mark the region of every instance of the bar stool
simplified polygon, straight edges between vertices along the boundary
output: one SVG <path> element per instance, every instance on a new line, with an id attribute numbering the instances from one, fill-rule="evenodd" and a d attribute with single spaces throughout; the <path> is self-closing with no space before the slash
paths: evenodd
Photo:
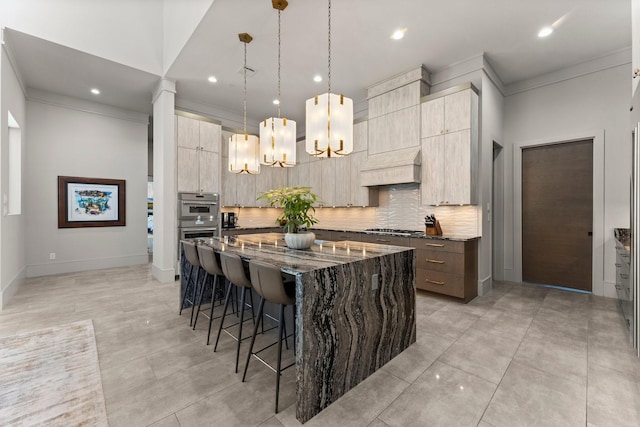
<path id="1" fill-rule="evenodd" d="M 245 299 L 247 291 L 249 292 L 251 303 L 252 319 L 255 324 L 255 316 L 253 311 L 252 282 L 247 278 L 241 258 L 237 255 L 224 252 L 220 252 L 220 259 L 223 272 L 226 277 L 230 282 L 225 299 L 225 305 L 216 339 L 214 347 L 214 352 L 216 351 L 220 336 L 223 327 L 231 296 L 232 290 L 231 284 L 235 285 L 241 291 L 241 299 L 239 311 L 239 322 L 224 328 L 229 335 L 237 341 L 235 368 L 235 372 L 238 373 L 238 365 L 240 349 L 240 345 L 242 340 L 242 329 L 244 321 L 245 303 Z M 236 338 L 225 329 L 238 325 L 238 334 Z"/>
<path id="2" fill-rule="evenodd" d="M 185 257 L 187 261 L 191 266 L 189 273 L 186 278 L 185 288 L 182 295 L 179 315 L 181 315 L 185 301 L 192 304 L 191 316 L 189 325 L 192 326 L 197 292 L 197 288 L 199 287 L 199 274 L 201 265 L 200 262 L 196 245 L 193 243 L 183 241 L 182 244 Z M 194 269 L 196 269 L 196 275 L 191 295 L 191 299 L 186 299 L 189 283 Z"/>
<path id="3" fill-rule="evenodd" d="M 278 413 L 280 378 L 281 372 L 296 364 L 294 362 L 283 368 L 281 367 L 283 331 L 287 340 L 285 328 L 284 330 L 284 309 L 286 305 L 292 305 L 295 317 L 295 299 L 289 296 L 286 292 L 285 287 L 280 269 L 275 265 L 254 261 L 250 261 L 249 265 L 252 284 L 254 288 L 262 297 L 260 302 L 256 325 L 255 325 L 242 379 L 243 383 L 245 380 L 249 363 L 252 355 L 276 373 L 276 390 L 275 413 Z M 279 305 L 278 328 L 278 339 L 276 343 L 273 343 L 255 352 L 253 350 L 254 344 L 258 329 L 262 316 L 265 301 Z M 277 342 L 277 365 L 275 369 L 260 357 L 258 353 L 276 344 Z M 295 343 L 295 325 L 294 327 L 294 341 Z"/>
<path id="4" fill-rule="evenodd" d="M 204 311 L 202 314 L 209 319 L 207 341 L 207 345 L 209 345 L 212 322 L 216 296 L 220 284 L 220 278 L 225 279 L 224 273 L 221 268 L 213 248 L 203 245 L 199 245 L 197 248 L 199 259 L 202 267 L 206 274 L 205 276 L 204 283 L 206 283 L 207 277 L 212 276 L 214 277 L 211 294 L 211 306 L 210 313 L 207 315 Z M 200 295 L 198 301 L 198 309 L 197 309 L 193 325 L 193 329 L 195 330 L 201 307 L 206 285 L 201 287 Z"/>

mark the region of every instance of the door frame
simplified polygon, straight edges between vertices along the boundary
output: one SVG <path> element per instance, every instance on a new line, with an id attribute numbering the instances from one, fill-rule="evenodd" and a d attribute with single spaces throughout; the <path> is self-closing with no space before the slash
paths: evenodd
<path id="1" fill-rule="evenodd" d="M 540 139 L 514 143 L 513 160 L 514 230 L 514 280 L 522 283 L 522 152 L 524 148 L 574 142 L 591 139 L 593 140 L 593 215 L 592 222 L 593 226 L 592 249 L 592 294 L 604 296 L 604 189 L 605 133 L 604 129 L 599 129 L 555 135 Z"/>

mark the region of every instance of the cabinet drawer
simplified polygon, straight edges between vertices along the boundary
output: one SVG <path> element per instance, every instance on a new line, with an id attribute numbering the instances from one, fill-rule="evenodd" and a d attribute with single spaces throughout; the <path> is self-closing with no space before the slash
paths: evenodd
<path id="1" fill-rule="evenodd" d="M 410 239 L 405 237 L 393 236 L 383 235 L 363 234 L 361 240 L 361 241 L 366 242 L 379 244 L 399 246 L 410 246 Z"/>
<path id="2" fill-rule="evenodd" d="M 333 231 L 331 232 L 332 238 L 332 240 L 337 241 L 346 241 L 344 240 L 353 241 L 361 241 L 361 238 L 362 234 L 358 233 L 349 232 L 343 231 Z"/>
<path id="3" fill-rule="evenodd" d="M 416 267 L 447 273 L 452 273 L 460 275 L 464 275 L 464 254 L 438 251 L 423 249 L 416 249 Z"/>
<path id="4" fill-rule="evenodd" d="M 464 253 L 465 242 L 461 241 L 453 241 L 436 239 L 420 238 L 411 238 L 411 246 L 420 249 L 428 249 L 434 251 Z"/>
<path id="5" fill-rule="evenodd" d="M 316 235 L 315 239 L 318 240 L 333 241 L 332 234 L 332 232 L 327 230 L 322 230 L 312 229 L 311 231 Z"/>
<path id="6" fill-rule="evenodd" d="M 464 277 L 448 273 L 426 269 L 418 268 L 416 271 L 416 288 L 448 295 L 460 298 L 464 298 Z"/>

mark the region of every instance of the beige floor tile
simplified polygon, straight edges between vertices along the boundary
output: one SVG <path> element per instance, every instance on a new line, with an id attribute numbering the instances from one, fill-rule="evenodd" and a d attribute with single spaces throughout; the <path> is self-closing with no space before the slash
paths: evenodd
<path id="1" fill-rule="evenodd" d="M 388 427 L 388 425 L 381 420 L 377 418 L 369 424 L 368 427 Z"/>
<path id="2" fill-rule="evenodd" d="M 533 319 L 533 316 L 526 316 L 515 313 L 507 312 L 496 309 L 490 310 L 470 328 L 475 329 L 511 339 L 520 341 L 525 335 Z"/>
<path id="3" fill-rule="evenodd" d="M 156 378 L 150 365 L 145 357 L 141 357 L 130 362 L 108 369 L 101 369 L 104 396 L 107 402 L 118 400 L 122 394 L 125 394 L 130 390 L 145 384 L 149 384 L 154 382 Z"/>
<path id="4" fill-rule="evenodd" d="M 412 382 L 417 378 L 452 344 L 453 340 L 444 338 L 424 332 L 418 332 L 417 341 L 407 349 L 390 361 L 382 368 L 391 374 L 407 382 Z"/>
<path id="5" fill-rule="evenodd" d="M 454 343 L 440 356 L 439 361 L 447 364 L 496 384 L 500 382 L 510 362 L 520 343 L 521 342 L 475 329 L 470 329 Z"/>
<path id="6" fill-rule="evenodd" d="M 436 335 L 448 339 L 456 339 L 460 336 L 480 318 L 480 316 L 459 311 L 446 310 L 442 309 L 425 318 L 418 317 L 416 322 L 418 330 L 425 331 L 433 335 Z"/>
<path id="7" fill-rule="evenodd" d="M 437 361 L 399 396 L 378 418 L 390 426 L 476 426 L 480 419 L 496 388 L 496 385 L 470 374 Z"/>
<path id="8" fill-rule="evenodd" d="M 174 413 L 171 415 L 150 425 L 149 427 L 181 427 Z"/>
<path id="9" fill-rule="evenodd" d="M 282 423 L 275 417 L 277 416 L 272 416 L 264 422 L 259 425 L 259 427 L 284 427 Z"/>
<path id="10" fill-rule="evenodd" d="M 614 370 L 593 365 L 589 367 L 589 376 L 587 410 L 587 418 L 592 425 L 599 426 L 635 427 L 640 425 L 640 382 L 636 382 L 633 378 Z"/>
<path id="11" fill-rule="evenodd" d="M 495 427 L 521 427 L 532 426 L 559 427 L 582 426 L 586 425 L 586 386 L 559 377 L 518 363 L 512 362 L 485 413 L 483 417 L 484 421 Z"/>

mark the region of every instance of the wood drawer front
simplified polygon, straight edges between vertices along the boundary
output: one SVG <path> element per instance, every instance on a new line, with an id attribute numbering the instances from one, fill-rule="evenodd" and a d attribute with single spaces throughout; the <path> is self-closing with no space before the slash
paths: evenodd
<path id="1" fill-rule="evenodd" d="M 416 271 L 416 288 L 448 295 L 460 298 L 464 298 L 464 277 L 448 273 L 418 268 Z"/>
<path id="2" fill-rule="evenodd" d="M 410 246 L 410 239 L 405 237 L 384 235 L 363 234 L 361 240 L 361 241 L 379 244 L 399 246 Z"/>
<path id="3" fill-rule="evenodd" d="M 332 231 L 332 240 L 337 241 L 361 241 L 361 235 L 360 233 L 356 233 L 343 231 Z"/>
<path id="4" fill-rule="evenodd" d="M 316 235 L 315 239 L 318 240 L 333 241 L 332 235 L 332 231 L 322 230 L 318 230 L 312 229 L 311 231 Z"/>
<path id="5" fill-rule="evenodd" d="M 447 252 L 464 253 L 465 246 L 465 242 L 461 241 L 453 241 L 436 239 L 420 238 L 411 238 L 411 246 L 420 249 L 428 249 L 434 251 Z"/>
<path id="6" fill-rule="evenodd" d="M 416 267 L 426 269 L 442 272 L 463 275 L 465 270 L 464 258 L 464 254 L 437 251 L 422 249 L 416 249 Z"/>

